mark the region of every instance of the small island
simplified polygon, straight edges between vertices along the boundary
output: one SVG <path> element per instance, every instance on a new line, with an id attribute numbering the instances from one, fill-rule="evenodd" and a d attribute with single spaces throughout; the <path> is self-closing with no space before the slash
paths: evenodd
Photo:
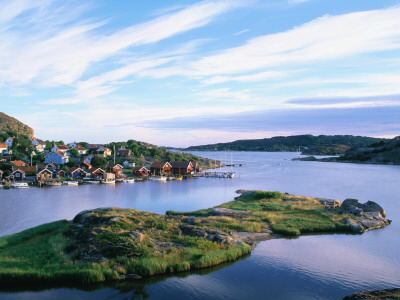
<path id="1" fill-rule="evenodd" d="M 167 273 L 173 273 L 209 267 L 235 260 L 251 252 L 257 242 L 268 239 L 305 234 L 336 232 L 359 233 L 369 230 L 384 227 L 390 224 L 382 207 L 371 200 L 363 204 L 354 199 L 346 199 L 342 204 L 339 200 L 298 196 L 276 192 L 240 190 L 234 200 L 212 208 L 191 212 L 167 211 L 165 215 L 132 209 L 112 208 L 101 208 L 79 212 L 72 221 L 62 220 L 42 225 L 12 235 L 0 237 L 0 281 L 2 285 L 29 283 L 39 283 L 63 285 L 134 279 Z"/>

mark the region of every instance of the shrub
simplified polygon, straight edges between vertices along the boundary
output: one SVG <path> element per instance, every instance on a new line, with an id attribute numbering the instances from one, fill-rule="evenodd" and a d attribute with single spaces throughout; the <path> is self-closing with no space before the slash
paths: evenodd
<path id="1" fill-rule="evenodd" d="M 277 191 L 257 191 L 253 194 L 255 199 L 277 199 L 282 198 L 282 193 L 281 193 Z"/>

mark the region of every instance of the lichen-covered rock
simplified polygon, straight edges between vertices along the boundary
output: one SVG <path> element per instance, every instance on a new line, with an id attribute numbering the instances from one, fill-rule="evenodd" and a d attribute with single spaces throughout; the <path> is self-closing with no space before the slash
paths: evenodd
<path id="1" fill-rule="evenodd" d="M 367 202 L 363 204 L 361 203 L 356 199 L 348 199 L 344 200 L 341 206 L 343 213 L 347 214 L 358 215 L 364 212 L 379 212 L 382 217 L 386 217 L 386 214 L 384 210 L 380 205 L 375 202 L 371 201 L 367 201 Z"/>
<path id="2" fill-rule="evenodd" d="M 224 208 L 215 208 L 208 212 L 208 216 L 246 216 L 250 215 L 248 212 L 237 210 L 230 209 Z"/>
<path id="3" fill-rule="evenodd" d="M 340 206 L 342 205 L 340 201 L 335 199 L 318 198 L 315 200 L 317 200 L 326 207 L 326 208 L 331 209 L 338 207 L 342 207 Z"/>

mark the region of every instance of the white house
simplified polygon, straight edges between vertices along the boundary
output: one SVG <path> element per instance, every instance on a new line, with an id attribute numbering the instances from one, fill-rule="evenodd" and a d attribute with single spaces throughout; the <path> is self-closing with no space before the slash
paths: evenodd
<path id="1" fill-rule="evenodd" d="M 95 156 L 91 154 L 87 156 L 84 161 L 90 164 L 92 159 L 92 158 Z"/>
<path id="2" fill-rule="evenodd" d="M 5 142 L 4 144 L 8 147 L 11 147 L 13 143 L 13 141 L 15 137 L 9 137 Z"/>
<path id="3" fill-rule="evenodd" d="M 3 143 L 0 142 L 0 154 L 6 153 L 7 151 L 7 146 Z"/>
<path id="4" fill-rule="evenodd" d="M 58 145 L 53 146 L 51 150 L 52 150 L 52 152 L 56 151 L 60 151 L 65 153 L 66 152 L 69 150 L 68 146 L 64 145 Z"/>
<path id="5" fill-rule="evenodd" d="M 127 160 L 126 159 L 123 163 L 123 166 L 126 167 L 135 167 L 135 163 L 132 162 L 132 163 Z"/>
<path id="6" fill-rule="evenodd" d="M 63 165 L 69 161 L 69 156 L 64 152 L 57 150 L 51 152 L 45 156 L 45 162 L 46 164 L 51 163 L 55 163 L 59 165 Z"/>

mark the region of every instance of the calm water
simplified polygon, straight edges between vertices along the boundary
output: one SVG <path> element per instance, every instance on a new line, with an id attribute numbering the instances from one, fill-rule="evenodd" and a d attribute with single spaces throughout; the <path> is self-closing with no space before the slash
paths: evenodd
<path id="1" fill-rule="evenodd" d="M 0 190 L 0 236 L 13 233 L 40 224 L 64 218 L 71 219 L 81 210 L 108 206 L 128 207 L 162 213 L 168 210 L 194 210 L 212 206 L 234 199 L 236 189 L 253 189 L 276 190 L 300 195 L 333 198 L 343 200 L 349 197 L 356 198 L 363 202 L 373 200 L 382 205 L 393 222 L 389 227 L 359 235 L 331 235 L 305 236 L 295 239 L 278 239 L 259 243 L 251 255 L 234 263 L 208 270 L 163 277 L 156 277 L 146 281 L 104 286 L 93 286 L 82 288 L 73 288 L 28 290 L 23 292 L 4 291 L 0 293 L 1 299 L 197 299 L 340 299 L 344 296 L 361 290 L 380 289 L 400 286 L 400 166 L 386 166 L 290 161 L 296 153 L 262 153 L 234 152 L 234 161 L 244 163 L 243 167 L 234 168 L 241 175 L 234 179 L 221 179 L 207 178 L 167 182 L 138 182 L 133 184 L 101 185 L 88 185 L 72 187 L 31 188 L 27 190 Z M 226 154 L 218 152 L 196 152 L 200 155 L 224 160 Z"/>

